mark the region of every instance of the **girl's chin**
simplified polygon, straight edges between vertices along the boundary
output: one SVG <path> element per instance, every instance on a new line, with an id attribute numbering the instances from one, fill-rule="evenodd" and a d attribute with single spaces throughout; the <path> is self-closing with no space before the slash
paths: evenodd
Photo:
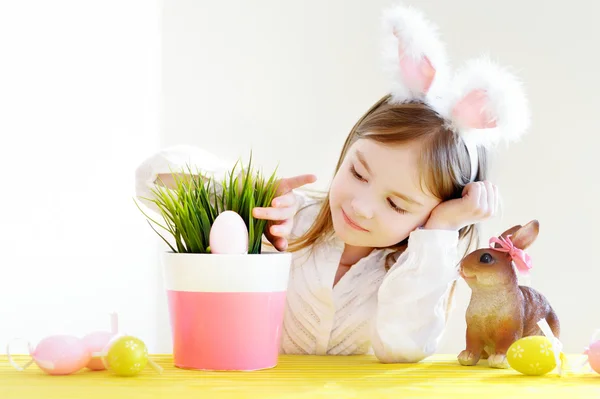
<path id="1" fill-rule="evenodd" d="M 361 232 L 348 231 L 348 229 L 342 228 L 338 228 L 334 223 L 334 233 L 336 238 L 341 241 L 345 244 L 355 246 L 368 246 L 368 243 L 363 232 L 362 237 L 361 236 Z"/>
<path id="2" fill-rule="evenodd" d="M 385 247 L 385 245 L 380 245 L 370 237 L 369 238 L 369 233 L 365 233 L 357 231 L 349 231 L 343 228 L 337 230 L 334 224 L 334 233 L 336 238 L 344 243 L 344 244 L 356 247 L 361 247 L 378 248 Z"/>
<path id="3" fill-rule="evenodd" d="M 362 238 L 351 234 L 347 234 L 343 231 L 339 232 L 334 229 L 334 233 L 336 238 L 344 243 L 344 244 L 356 247 L 366 247 L 378 249 L 388 248 L 397 246 L 402 240 L 395 242 L 379 242 L 367 239 L 363 236 Z"/>

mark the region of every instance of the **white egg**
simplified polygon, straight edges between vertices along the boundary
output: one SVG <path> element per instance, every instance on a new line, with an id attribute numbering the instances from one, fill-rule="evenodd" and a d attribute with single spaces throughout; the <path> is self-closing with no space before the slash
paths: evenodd
<path id="1" fill-rule="evenodd" d="M 248 251 L 248 231 L 244 221 L 238 213 L 231 211 L 224 211 L 218 215 L 213 224 L 210 231 L 209 242 L 211 253 L 218 254 L 246 254 Z"/>

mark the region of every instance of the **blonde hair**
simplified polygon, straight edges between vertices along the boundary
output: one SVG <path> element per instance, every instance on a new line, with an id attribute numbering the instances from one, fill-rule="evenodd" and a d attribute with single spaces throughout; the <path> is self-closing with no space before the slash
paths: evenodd
<path id="1" fill-rule="evenodd" d="M 392 104 L 388 103 L 390 96 L 386 95 L 376 103 L 359 119 L 350 132 L 343 146 L 335 171 L 337 173 L 349 149 L 353 143 L 362 138 L 374 140 L 380 143 L 393 145 L 419 140 L 423 143 L 419 167 L 423 171 L 421 182 L 430 193 L 443 201 L 459 198 L 471 175 L 471 165 L 467 149 L 462 139 L 447 128 L 444 120 L 434 110 L 419 102 Z M 327 240 L 334 234 L 328 194 L 325 194 L 318 215 L 310 228 L 300 237 L 290 239 L 288 251 L 295 252 Z M 466 243 L 465 254 L 469 252 L 471 247 L 478 245 L 479 234 L 475 225 L 463 227 L 459 232 L 459 238 Z M 475 181 L 485 180 L 487 176 L 487 159 L 485 149 L 478 149 L 479 166 Z M 408 237 L 391 248 L 397 249 L 395 256 L 401 254 L 407 247 Z M 452 297 L 455 285 L 451 289 L 450 298 Z"/>

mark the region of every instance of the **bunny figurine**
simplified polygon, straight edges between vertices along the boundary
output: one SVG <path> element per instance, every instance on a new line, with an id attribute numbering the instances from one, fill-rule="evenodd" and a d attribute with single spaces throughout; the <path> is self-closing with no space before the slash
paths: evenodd
<path id="1" fill-rule="evenodd" d="M 461 365 L 469 366 L 477 364 L 480 358 L 487 359 L 490 367 L 499 368 L 509 368 L 506 353 L 511 344 L 522 337 L 543 334 L 536 322 L 544 318 L 558 340 L 560 329 L 558 317 L 545 297 L 532 288 L 518 285 L 517 272 L 527 273 L 531 267 L 531 260 L 524 250 L 534 242 L 539 232 L 539 224 L 536 219 L 523 226 L 517 225 L 506 231 L 499 237 L 490 239 L 490 248 L 478 249 L 465 256 L 460 265 L 460 274 L 472 291 L 471 298 L 466 313 L 466 349 L 459 354 L 458 360 Z"/>

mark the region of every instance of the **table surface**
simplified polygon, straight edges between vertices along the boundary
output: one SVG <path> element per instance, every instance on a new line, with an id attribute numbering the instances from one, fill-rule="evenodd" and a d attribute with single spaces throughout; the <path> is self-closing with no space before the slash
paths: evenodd
<path id="1" fill-rule="evenodd" d="M 472 367 L 459 366 L 454 355 L 436 355 L 416 364 L 380 364 L 374 356 L 281 356 L 277 367 L 269 370 L 249 372 L 212 372 L 184 370 L 173 367 L 171 355 L 154 355 L 150 357 L 164 369 L 160 375 L 149 366 L 135 377 L 117 377 L 106 371 L 83 371 L 67 376 L 50 376 L 45 374 L 34 364 L 23 371 L 17 371 L 8 364 L 6 357 L 0 356 L 0 399 L 22 399 L 39 398 L 52 399 L 89 398 L 129 399 L 158 398 L 289 398 L 436 398 L 464 397 L 466 393 L 479 395 L 483 398 L 501 397 L 507 399 L 512 397 L 535 398 L 562 397 L 566 399 L 580 398 L 600 398 L 600 376 L 587 368 L 577 371 L 568 366 L 564 375 L 560 376 L 555 372 L 539 377 L 524 376 L 511 369 L 502 370 L 489 368 L 485 360 Z M 580 362 L 582 355 L 568 355 L 569 366 Z M 27 361 L 28 356 L 15 359 L 20 363 Z"/>

